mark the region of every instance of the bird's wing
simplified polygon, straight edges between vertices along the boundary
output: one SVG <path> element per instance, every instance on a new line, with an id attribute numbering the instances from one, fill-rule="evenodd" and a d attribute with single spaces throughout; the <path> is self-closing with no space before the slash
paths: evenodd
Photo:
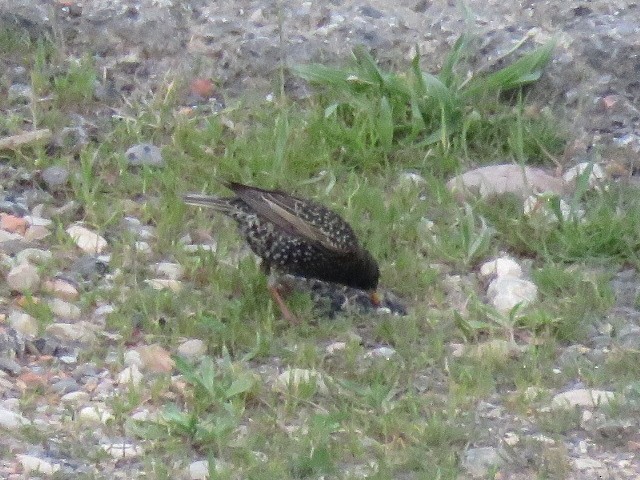
<path id="1" fill-rule="evenodd" d="M 260 215 L 267 219 L 289 234 L 303 238 L 307 241 L 325 249 L 335 254 L 349 254 L 352 250 L 346 250 L 338 247 L 318 228 L 296 215 L 296 203 L 301 201 L 282 192 L 276 191 L 270 191 L 248 186 L 233 182 L 229 182 L 227 186 L 232 190 L 246 203 Z"/>

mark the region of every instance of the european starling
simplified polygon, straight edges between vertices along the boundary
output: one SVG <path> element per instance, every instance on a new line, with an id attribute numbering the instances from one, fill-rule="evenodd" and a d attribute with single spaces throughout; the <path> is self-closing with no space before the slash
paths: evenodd
<path id="1" fill-rule="evenodd" d="M 376 291 L 379 278 L 378 264 L 369 252 L 362 247 L 350 225 L 336 213 L 313 201 L 295 197 L 278 190 L 266 190 L 229 181 L 226 186 L 236 194 L 232 197 L 218 197 L 196 194 L 188 194 L 183 197 L 187 204 L 214 208 L 237 221 L 239 231 L 254 252 L 263 259 L 262 267 L 269 276 L 269 289 L 285 318 L 292 323 L 298 323 L 280 296 L 271 269 L 298 276 L 336 283 L 367 291 L 373 303 L 379 305 L 380 299 Z"/>

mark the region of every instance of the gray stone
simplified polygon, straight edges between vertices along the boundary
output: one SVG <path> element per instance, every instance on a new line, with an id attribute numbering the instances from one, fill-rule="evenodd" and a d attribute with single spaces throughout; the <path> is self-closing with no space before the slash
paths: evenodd
<path id="1" fill-rule="evenodd" d="M 472 448 L 466 451 L 463 461 L 463 466 L 468 473 L 474 478 L 484 478 L 492 467 L 496 467 L 502 465 L 504 462 L 499 453 L 498 449 L 491 447 L 479 447 L 477 448 Z"/>
<path id="2" fill-rule="evenodd" d="M 80 387 L 76 380 L 72 378 L 66 378 L 56 382 L 51 385 L 51 389 L 58 394 L 62 395 L 79 390 Z"/>
<path id="3" fill-rule="evenodd" d="M 7 275 L 7 285 L 13 290 L 22 293 L 32 293 L 38 288 L 40 281 L 40 277 L 37 268 L 30 264 L 25 262 L 13 267 Z"/>
<path id="4" fill-rule="evenodd" d="M 552 408 L 571 408 L 576 406 L 588 408 L 592 408 L 601 405 L 605 405 L 615 398 L 614 392 L 591 389 L 580 388 L 556 394 L 552 400 Z"/>
<path id="5" fill-rule="evenodd" d="M 79 319 L 81 315 L 81 309 L 75 305 L 67 302 L 59 298 L 53 298 L 48 301 L 48 304 L 53 314 L 57 317 L 64 319 L 73 321 Z"/>
<path id="6" fill-rule="evenodd" d="M 0 370 L 8 373 L 13 376 L 19 375 L 23 368 L 14 360 L 6 357 L 0 356 Z"/>
<path id="7" fill-rule="evenodd" d="M 47 186 L 51 190 L 55 190 L 67 184 L 69 176 L 69 171 L 65 167 L 57 166 L 52 166 L 43 170 L 41 175 L 43 180 Z"/>
<path id="8" fill-rule="evenodd" d="M 191 360 L 196 360 L 202 356 L 206 353 L 206 345 L 202 340 L 198 339 L 190 339 L 183 342 L 177 349 L 178 355 Z"/>
<path id="9" fill-rule="evenodd" d="M 11 104 L 26 104 L 30 103 L 33 97 L 33 91 L 30 86 L 25 84 L 15 83 L 10 86 L 7 92 L 7 98 Z"/>
<path id="10" fill-rule="evenodd" d="M 17 264 L 26 263 L 40 264 L 50 260 L 54 255 L 48 250 L 44 250 L 36 248 L 26 248 L 15 255 Z"/>
<path id="11" fill-rule="evenodd" d="M 38 476 L 37 474 L 49 476 L 52 475 L 61 468 L 60 464 L 52 463 L 32 455 L 18 454 L 16 457 L 22 466 L 22 467 L 26 474 L 32 473 Z"/>
<path id="12" fill-rule="evenodd" d="M 9 325 L 26 338 L 28 339 L 32 339 L 38 334 L 39 328 L 37 320 L 29 314 L 19 310 L 12 310 L 9 315 L 8 320 Z"/>
<path id="13" fill-rule="evenodd" d="M 27 419 L 18 413 L 4 408 L 0 406 L 0 427 L 4 428 L 8 430 L 14 430 L 20 427 L 29 423 Z"/>
<path id="14" fill-rule="evenodd" d="M 132 166 L 139 166 L 143 165 L 152 166 L 164 166 L 164 160 L 160 148 L 151 144 L 140 144 L 130 147 L 125 154 L 128 164 Z"/>

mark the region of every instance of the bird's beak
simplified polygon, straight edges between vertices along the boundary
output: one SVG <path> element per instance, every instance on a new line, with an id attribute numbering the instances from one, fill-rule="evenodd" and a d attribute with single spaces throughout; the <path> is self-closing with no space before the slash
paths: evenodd
<path id="1" fill-rule="evenodd" d="M 373 305 L 377 307 L 381 305 L 382 303 L 382 298 L 380 294 L 375 290 L 373 290 L 369 292 L 369 297 Z"/>

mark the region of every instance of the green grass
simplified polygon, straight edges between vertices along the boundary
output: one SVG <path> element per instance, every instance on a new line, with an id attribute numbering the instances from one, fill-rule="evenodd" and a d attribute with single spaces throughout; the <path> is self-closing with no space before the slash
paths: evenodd
<path id="1" fill-rule="evenodd" d="M 2 152 L 3 159 L 17 165 L 28 159 L 33 169 L 62 164 L 72 171 L 70 186 L 57 201 L 75 200 L 81 208 L 58 219 L 53 250 L 61 254 L 59 268 L 73 247 L 62 230 L 76 219 L 108 237 L 112 254 L 110 283 L 82 293 L 84 311 L 103 301 L 116 306 L 104 325 L 108 332 L 121 334 L 114 344 L 102 341 L 82 357 L 117 374 L 138 326 L 146 343 L 159 343 L 173 354 L 184 337 L 204 340 L 207 354 L 193 365 L 179 360 L 173 380 L 166 374 L 146 375 L 143 386 L 122 388 L 119 396 L 105 401 L 116 419 L 101 427 L 107 435 L 134 438 L 144 446 L 143 465 L 156 478 L 181 478 L 190 460 L 210 459 L 212 478 L 357 478 L 360 471 L 374 478 L 459 478 L 465 448 L 490 440 L 476 421 L 474 409 L 479 403 L 503 398 L 511 413 L 524 416 L 539 401 L 525 398 L 528 386 L 550 391 L 578 379 L 594 387 L 622 389 L 637 378 L 637 354 L 622 351 L 600 366 L 579 362 L 552 376 L 560 351 L 570 343 L 581 342 L 614 302 L 608 280 L 623 265 L 637 265 L 640 202 L 635 191 L 618 185 L 599 192 L 579 191 L 571 201 L 586 212 L 584 219 L 542 223 L 522 215 L 522 201 L 512 198 L 456 202 L 444 185 L 450 174 L 497 160 L 531 164 L 547 163 L 563 150 L 562 129 L 548 110 L 530 108 L 526 87 L 537 80 L 552 54 L 552 43 L 522 55 L 501 70 L 466 77 L 470 41 L 463 35 L 437 74 L 423 71 L 424 60 L 418 55 L 402 72 L 384 72 L 368 52 L 358 49 L 344 67 L 297 66 L 295 72 L 319 87 L 308 101 L 245 104 L 241 101 L 218 114 L 179 114 L 180 79 L 142 101 L 118 106 L 117 114 L 80 153 L 62 149 L 50 156 L 41 148 L 24 147 L 17 152 Z M 252 255 L 246 253 L 231 221 L 181 204 L 180 195 L 189 190 L 225 194 L 220 177 L 267 187 L 282 187 L 324 203 L 345 216 L 380 263 L 383 289 L 395 292 L 410 308 L 405 318 L 351 314 L 319 319 L 308 294 L 297 292 L 289 302 L 304 324 L 294 328 L 283 323 L 266 290 L 266 281 Z M 28 68 L 37 102 L 3 120 L 2 129 L 11 134 L 27 125 L 58 131 L 70 123 L 70 113 L 89 115 L 97 101 L 92 94 L 98 73 L 88 57 L 72 61 L 60 58 L 51 42 L 33 43 L 9 31 L 0 38 Z M 502 251 L 531 263 L 531 274 L 541 298 L 528 308 L 501 316 L 483 302 L 483 286 L 473 280 L 478 266 Z M 181 292 L 150 288 L 148 263 L 173 260 L 185 268 Z M 128 146 L 145 141 L 161 146 L 167 167 L 129 169 L 123 156 Z M 319 371 L 327 389 L 312 381 L 283 393 L 273 389 L 270 382 L 286 367 Z M 134 238 L 119 225 L 125 214 L 155 228 L 150 258 L 133 251 Z M 78 432 L 70 414 L 67 451 L 97 465 L 112 461 Z M 577 427 L 579 419 L 551 412 L 525 419 L 556 438 Z M 540 478 L 567 470 L 564 451 L 547 448 L 533 467 Z M 185 253 L 180 237 L 210 232 L 216 243 L 216 252 Z M 466 308 L 454 311 L 443 276 L 461 275 Z M 27 389 L 22 402 L 30 415 L 43 400 L 43 386 Z M 49 308 L 35 303 L 25 308 L 45 324 L 51 321 Z M 372 346 L 390 346 L 397 352 L 388 359 L 366 356 Z M 130 415 L 144 406 L 155 414 L 146 422 L 132 421 Z M 515 351 L 496 347 L 516 338 L 524 348 Z M 406 172 L 418 173 L 425 183 L 403 182 Z M 28 431 L 23 438 L 45 442 L 46 435 Z M 344 349 L 329 354 L 325 346 L 344 341 Z M 465 346 L 462 355 L 450 354 L 456 343 Z M 118 360 L 107 364 L 104 359 L 115 350 Z"/>

